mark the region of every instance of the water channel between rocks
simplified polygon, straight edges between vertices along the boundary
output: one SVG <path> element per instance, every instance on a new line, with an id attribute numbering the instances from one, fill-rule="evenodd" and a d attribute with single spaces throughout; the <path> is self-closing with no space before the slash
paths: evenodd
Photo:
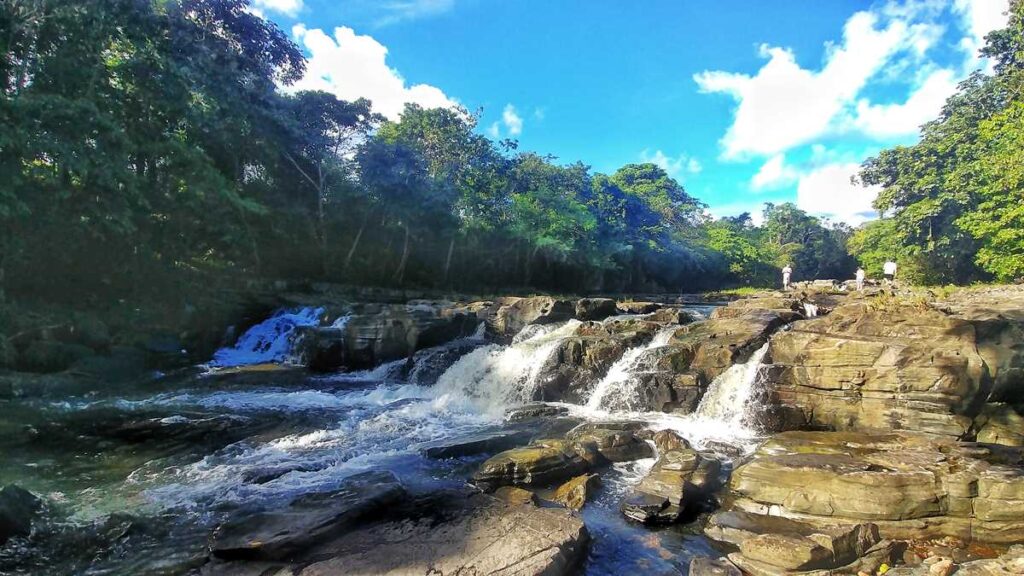
<path id="1" fill-rule="evenodd" d="M 3 464 L 0 485 L 17 484 L 48 499 L 54 516 L 32 542 L 0 554 L 0 574 L 105 574 L 175 572 L 203 555 L 210 531 L 227 516 L 281 506 L 301 495 L 335 490 L 348 476 L 370 470 L 391 470 L 412 494 L 462 485 L 486 456 L 434 460 L 421 455 L 420 448 L 429 442 L 506 428 L 505 411 L 533 399 L 541 368 L 579 321 L 525 327 L 508 346 L 485 342 L 482 330 L 464 339 L 468 352 L 449 365 L 431 386 L 415 384 L 427 367 L 405 369 L 402 361 L 365 371 L 316 376 L 299 369 L 247 372 L 242 379 L 223 375 L 227 366 L 290 361 L 293 330 L 316 321 L 322 309 L 284 310 L 241 336 L 234 347 L 220 350 L 205 368 L 158 376 L 117 394 L 69 398 L 60 402 L 38 399 L 13 402 L 1 407 Z M 683 416 L 642 410 L 636 389 L 639 375 L 650 371 L 674 329 L 665 327 L 644 344 L 627 349 L 602 378 L 592 383 L 586 402 L 557 404 L 581 421 L 640 420 L 653 429 L 674 429 L 697 449 L 751 451 L 758 435 L 744 423 L 766 346 L 715 379 L 695 413 Z M 653 464 L 654 458 L 617 464 L 602 472 L 603 485 L 581 514 L 593 538 L 585 570 L 586 574 L 673 573 L 684 571 L 692 556 L 719 555 L 698 531 L 683 525 L 654 530 L 628 522 L 618 510 L 619 502 Z M 333 324 L 343 328 L 346 318 L 340 317 Z"/>

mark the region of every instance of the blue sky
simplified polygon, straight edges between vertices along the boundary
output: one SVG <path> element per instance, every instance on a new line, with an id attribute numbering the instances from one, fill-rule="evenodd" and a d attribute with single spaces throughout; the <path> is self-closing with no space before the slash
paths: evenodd
<path id="1" fill-rule="evenodd" d="M 347 99 L 367 96 L 383 114 L 395 118 L 405 102 L 483 110 L 478 129 L 486 135 L 518 138 L 521 149 L 553 154 L 564 162 L 581 161 L 606 174 L 629 162 L 653 161 L 663 166 L 718 216 L 759 211 L 764 202 L 792 201 L 811 213 L 855 224 L 873 216 L 869 203 L 877 191 L 849 184 L 859 162 L 886 146 L 915 142 L 918 125 L 936 116 L 944 100 L 971 70 L 988 66 L 976 56 L 983 34 L 1005 25 L 1007 0 L 822 1 L 818 0 L 739 1 L 685 0 L 630 2 L 614 0 L 253 0 L 254 10 L 289 32 L 310 58 L 309 71 L 297 88 L 325 89 Z"/>

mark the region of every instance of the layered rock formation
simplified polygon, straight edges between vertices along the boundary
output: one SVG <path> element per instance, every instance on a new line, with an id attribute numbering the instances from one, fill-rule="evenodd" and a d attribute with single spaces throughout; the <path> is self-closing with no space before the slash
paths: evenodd
<path id="1" fill-rule="evenodd" d="M 1018 450 L 961 443 L 920 434 L 903 433 L 821 432 L 788 432 L 772 437 L 757 451 L 752 460 L 733 471 L 730 486 L 735 496 L 731 509 L 767 515 L 788 517 L 819 525 L 847 525 L 869 522 L 876 524 L 883 537 L 901 539 L 947 535 L 985 542 L 1016 542 L 1024 540 L 1024 455 Z"/>

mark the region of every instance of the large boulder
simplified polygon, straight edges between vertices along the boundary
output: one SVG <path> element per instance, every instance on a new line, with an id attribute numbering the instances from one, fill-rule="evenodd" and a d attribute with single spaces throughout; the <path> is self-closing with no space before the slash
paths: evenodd
<path id="1" fill-rule="evenodd" d="M 443 516 L 383 523 L 347 534 L 333 542 L 324 553 L 329 559 L 313 563 L 301 570 L 301 576 L 333 576 L 341 574 L 356 576 L 414 574 L 535 575 L 558 576 L 575 574 L 586 556 L 589 535 L 581 519 L 568 510 L 557 508 L 540 508 L 527 502 L 522 504 L 510 503 L 485 495 L 476 495 L 467 509 L 448 508 Z"/>
<path id="2" fill-rule="evenodd" d="M 558 487 L 553 497 L 554 501 L 561 504 L 566 507 L 575 510 L 581 510 L 594 492 L 600 485 L 600 480 L 598 474 L 584 474 L 571 479 Z"/>
<path id="3" fill-rule="evenodd" d="M 582 424 L 571 430 L 566 437 L 576 451 L 584 457 L 593 466 L 617 462 L 631 461 L 654 456 L 654 451 L 648 443 L 639 437 L 636 432 L 642 427 L 639 423 L 625 422 L 596 422 Z"/>
<path id="4" fill-rule="evenodd" d="M 484 462 L 473 476 L 474 483 L 483 488 L 490 490 L 505 485 L 528 486 L 546 486 L 579 475 L 588 469 L 589 464 L 575 449 L 569 441 L 555 439 L 537 440 L 527 447 L 513 449 L 498 454 Z"/>
<path id="5" fill-rule="evenodd" d="M 734 494 L 732 510 L 779 515 L 821 525 L 875 523 L 885 538 L 903 539 L 946 535 L 987 542 L 1012 542 L 1024 539 L 1024 459 L 1020 453 L 1014 455 L 973 444 L 962 444 L 936 436 L 898 432 L 872 434 L 852 432 L 789 432 L 777 435 L 760 447 L 751 460 L 734 470 L 730 486 Z"/>
<path id="6" fill-rule="evenodd" d="M 356 522 L 376 513 L 402 499 L 406 493 L 398 481 L 390 472 L 366 472 L 349 477 L 338 491 L 325 494 L 311 494 L 295 500 L 285 508 L 247 516 L 230 521 L 218 527 L 212 539 L 211 551 L 216 557 L 224 559 L 271 560 L 287 559 L 351 528 Z"/>
<path id="7" fill-rule="evenodd" d="M 580 298 L 575 305 L 575 318 L 582 321 L 599 321 L 617 314 L 618 310 L 615 301 L 610 298 Z"/>
<path id="8" fill-rule="evenodd" d="M 537 296 L 528 298 L 506 299 L 505 303 L 499 306 L 488 326 L 494 333 L 501 337 L 510 338 L 529 324 L 547 324 L 571 319 L 575 314 L 575 308 L 572 302 L 567 300 L 562 300 L 547 296 Z"/>
<path id="9" fill-rule="evenodd" d="M 681 448 L 662 453 L 658 460 L 649 472 L 622 503 L 620 508 L 626 517 L 645 524 L 664 524 L 676 522 L 688 511 L 692 511 L 712 494 L 719 484 L 720 464 L 715 460 L 707 458 L 690 448 Z"/>
<path id="10" fill-rule="evenodd" d="M 9 485 L 0 490 L 0 547 L 12 537 L 17 536 L 27 536 L 31 533 L 32 522 L 42 506 L 42 502 L 35 495 L 17 486 Z"/>

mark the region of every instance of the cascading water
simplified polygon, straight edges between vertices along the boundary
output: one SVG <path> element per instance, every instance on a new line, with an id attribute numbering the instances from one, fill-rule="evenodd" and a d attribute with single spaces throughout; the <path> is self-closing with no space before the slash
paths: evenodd
<path id="1" fill-rule="evenodd" d="M 638 389 L 640 374 L 643 370 L 644 361 L 651 351 L 665 347 L 678 329 L 678 325 L 661 329 L 648 344 L 630 349 L 610 367 L 608 373 L 594 388 L 586 405 L 586 409 L 592 411 L 631 411 L 643 409 Z"/>
<path id="2" fill-rule="evenodd" d="M 319 325 L 325 308 L 305 307 L 298 310 L 280 310 L 269 318 L 249 328 L 237 341 L 233 346 L 222 348 L 216 351 L 209 366 L 214 367 L 230 367 L 275 362 L 287 362 L 291 360 L 295 331 L 298 327 Z"/>
<path id="3" fill-rule="evenodd" d="M 723 373 L 714 379 L 704 395 L 695 413 L 696 418 L 708 422 L 716 422 L 723 427 L 743 433 L 754 434 L 747 424 L 751 401 L 762 374 L 762 361 L 769 347 L 767 343 L 751 355 L 747 362 L 733 365 Z"/>
<path id="4" fill-rule="evenodd" d="M 803 306 L 805 313 L 805 317 L 810 318 L 817 317 L 818 313 L 818 306 L 812 303 L 804 302 Z"/>
<path id="5" fill-rule="evenodd" d="M 581 323 L 575 319 L 561 324 L 533 325 L 527 326 L 517 335 L 510 346 L 489 345 L 479 348 L 462 357 L 440 376 L 434 389 L 439 405 L 470 403 L 478 409 L 491 415 L 502 414 L 507 407 L 531 401 L 537 385 L 537 379 L 545 363 L 555 351 L 563 339 L 571 335 Z"/>

